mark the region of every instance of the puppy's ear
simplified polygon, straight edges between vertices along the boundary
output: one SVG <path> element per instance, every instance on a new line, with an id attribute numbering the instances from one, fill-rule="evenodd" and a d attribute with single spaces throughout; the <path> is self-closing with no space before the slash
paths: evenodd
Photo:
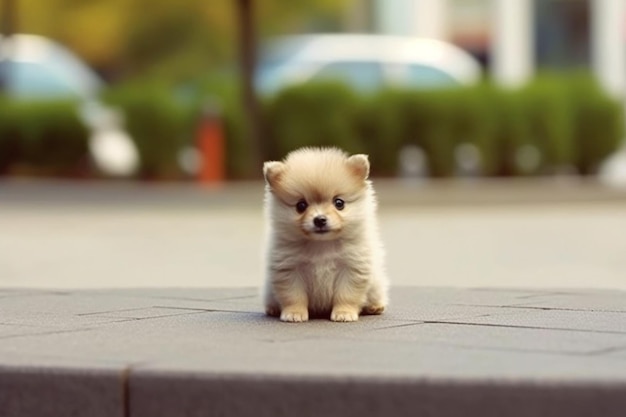
<path id="1" fill-rule="evenodd" d="M 276 161 L 266 161 L 263 166 L 263 172 L 265 180 L 268 185 L 273 186 L 279 182 L 285 167 L 284 163 Z"/>
<path id="2" fill-rule="evenodd" d="M 370 164 L 367 155 L 363 154 L 357 154 L 349 157 L 347 161 L 349 167 L 355 176 L 365 181 L 369 176 Z"/>

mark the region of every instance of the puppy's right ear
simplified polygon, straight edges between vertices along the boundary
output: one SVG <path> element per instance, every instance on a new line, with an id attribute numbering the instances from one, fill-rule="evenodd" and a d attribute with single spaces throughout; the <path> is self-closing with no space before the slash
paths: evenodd
<path id="1" fill-rule="evenodd" d="M 273 186 L 279 182 L 282 175 L 285 167 L 284 163 L 277 161 L 266 161 L 263 166 L 263 172 L 265 180 L 268 185 Z"/>

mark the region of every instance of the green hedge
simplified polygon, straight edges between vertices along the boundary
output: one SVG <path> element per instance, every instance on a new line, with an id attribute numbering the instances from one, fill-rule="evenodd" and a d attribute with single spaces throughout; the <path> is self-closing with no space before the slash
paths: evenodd
<path id="1" fill-rule="evenodd" d="M 620 146 L 624 134 L 623 107 L 614 101 L 608 99 L 605 95 L 591 79 L 582 74 L 573 79 L 565 93 L 570 106 L 572 134 L 571 141 L 575 151 L 573 156 L 576 166 L 581 174 L 587 175 L 597 172 L 600 163 Z"/>
<path id="2" fill-rule="evenodd" d="M 431 176 L 448 177 L 456 174 L 455 150 L 459 144 L 469 143 L 475 146 L 481 157 L 480 174 L 488 176 L 545 175 L 572 169 L 581 174 L 593 174 L 603 160 L 618 148 L 623 136 L 623 109 L 621 104 L 607 97 L 589 75 L 541 76 L 527 86 L 517 90 L 506 90 L 487 84 L 474 87 L 441 91 L 385 90 L 373 95 L 359 97 L 342 86 L 327 84 L 299 86 L 283 91 L 266 105 L 266 140 L 275 147 L 271 149 L 272 158 L 276 158 L 297 147 L 334 144 L 350 151 L 369 152 L 374 175 L 395 175 L 398 171 L 398 153 L 404 145 L 416 145 L 426 153 Z M 520 151 L 526 148 L 535 149 L 539 157 L 538 163 L 529 170 L 518 162 Z"/>
<path id="3" fill-rule="evenodd" d="M 262 156 L 266 159 L 279 159 L 291 150 L 304 146 L 336 145 L 350 152 L 364 152 L 370 155 L 373 175 L 389 176 L 398 174 L 398 154 L 405 145 L 416 145 L 425 152 L 431 176 L 447 177 L 456 175 L 455 151 L 460 144 L 473 144 L 481 156 L 480 174 L 487 176 L 545 175 L 572 169 L 583 175 L 594 174 L 603 160 L 619 147 L 624 133 L 623 107 L 608 97 L 587 73 L 567 76 L 544 75 L 519 90 L 506 90 L 487 84 L 467 88 L 439 91 L 411 91 L 390 89 L 367 95 L 360 95 L 343 85 L 334 83 L 310 84 L 289 88 L 262 101 L 262 131 L 265 147 Z M 226 168 L 228 178 L 259 178 L 260 171 L 253 163 L 238 89 L 232 79 L 214 79 L 203 84 L 177 88 L 155 83 L 133 83 L 112 88 L 104 97 L 107 102 L 121 108 L 125 116 L 125 125 L 138 147 L 141 163 L 139 176 L 143 178 L 183 178 L 177 159 L 182 147 L 195 145 L 197 128 L 204 108 L 209 103 L 219 106 L 226 138 Z M 34 167 L 42 173 L 65 175 L 87 167 L 87 131 L 79 121 L 74 103 L 15 103 L 0 99 L 0 173 L 15 172 L 25 167 Z M 534 167 L 523 166 L 518 162 L 521 149 L 534 149 L 539 157 Z"/>
<path id="4" fill-rule="evenodd" d="M 79 119 L 76 103 L 67 101 L 45 101 L 41 102 L 13 101 L 1 97 L 0 102 L 0 174 L 22 173 L 32 175 L 55 175 L 68 176 L 83 175 L 88 169 L 88 131 Z"/>
<path id="5" fill-rule="evenodd" d="M 428 156 L 431 173 L 435 176 L 452 176 L 455 171 L 454 149 L 460 143 L 473 143 L 481 149 L 490 150 L 490 143 L 486 142 L 490 137 L 492 129 L 492 121 L 480 90 L 471 90 L 459 90 L 420 92 L 397 90 L 388 90 L 367 98 L 362 104 L 362 109 L 356 124 L 365 149 L 370 155 L 374 173 L 380 175 L 392 175 L 398 171 L 397 163 L 399 150 L 406 145 L 416 145 L 425 151 Z"/>
<path id="6" fill-rule="evenodd" d="M 135 83 L 120 86 L 107 92 L 104 97 L 107 103 L 120 109 L 124 115 L 125 128 L 134 140 L 140 157 L 140 164 L 138 172 L 139 177 L 146 179 L 174 179 L 180 177 L 180 171 L 178 167 L 178 154 L 187 137 L 191 134 L 188 130 L 191 122 L 187 119 L 189 112 L 184 112 L 184 107 L 178 104 L 173 94 L 162 86 L 158 84 Z"/>
<path id="7" fill-rule="evenodd" d="M 251 170 L 251 157 L 246 140 L 246 127 L 239 99 L 239 91 L 232 79 L 215 78 L 203 83 L 176 87 L 156 82 L 136 82 L 113 87 L 103 96 L 108 103 L 121 109 L 126 119 L 126 128 L 137 145 L 140 158 L 139 176 L 143 178 L 162 179 L 171 179 L 182 178 L 186 175 L 180 169 L 177 158 L 181 149 L 188 146 L 195 146 L 197 139 L 197 131 L 206 110 L 217 111 L 221 118 L 224 134 L 227 139 L 225 145 L 226 169 L 228 178 L 252 178 L 256 173 Z"/>
<path id="8" fill-rule="evenodd" d="M 266 154 L 269 159 L 280 159 L 292 149 L 313 144 L 321 146 L 328 146 L 340 144 L 342 148 L 351 153 L 362 152 L 364 148 L 356 130 L 353 125 L 355 120 L 359 117 L 359 101 L 357 96 L 346 87 L 340 84 L 318 84 L 286 89 L 274 99 L 267 102 L 264 107 L 264 118 L 265 134 L 269 145 Z"/>

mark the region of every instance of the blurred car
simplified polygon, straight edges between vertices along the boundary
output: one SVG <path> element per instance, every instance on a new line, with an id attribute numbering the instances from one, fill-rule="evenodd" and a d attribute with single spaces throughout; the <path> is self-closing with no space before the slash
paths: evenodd
<path id="1" fill-rule="evenodd" d="M 2 76 L 4 94 L 14 99 L 29 100 L 76 99 L 80 104 L 79 115 L 90 131 L 89 148 L 91 156 L 98 169 L 109 175 L 122 176 L 130 175 L 136 171 L 139 161 L 138 152 L 131 138 L 123 128 L 122 116 L 119 111 L 107 106 L 98 99 L 98 95 L 104 84 L 97 74 L 68 49 L 49 39 L 37 35 L 17 34 L 4 39 L 0 35 L 0 69 Z"/>
<path id="2" fill-rule="evenodd" d="M 359 91 L 373 91 L 384 86 L 391 86 L 415 89 L 430 89 L 469 85 L 476 83 L 481 77 L 480 63 L 468 53 L 453 45 L 437 40 L 385 35 L 346 34 L 312 35 L 289 36 L 268 41 L 261 50 L 258 69 L 255 75 L 255 86 L 260 94 L 271 94 L 289 85 L 303 83 L 314 80 L 337 80 L 345 82 Z"/>

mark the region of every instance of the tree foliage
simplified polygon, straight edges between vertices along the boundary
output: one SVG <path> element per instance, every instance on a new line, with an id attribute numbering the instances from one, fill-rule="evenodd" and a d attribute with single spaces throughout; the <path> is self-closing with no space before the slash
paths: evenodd
<path id="1" fill-rule="evenodd" d="M 57 40 L 67 45 L 107 77 L 114 80 L 131 77 L 151 77 L 178 80 L 196 77 L 209 71 L 233 63 L 236 57 L 237 16 L 236 11 L 237 0 L 17 0 L 17 27 L 19 32 L 40 34 Z M 354 0 L 301 0 L 297 1 L 277 0 L 257 0 L 255 5 L 258 31 L 261 36 L 296 32 L 337 30 L 340 26 L 346 9 Z"/>

